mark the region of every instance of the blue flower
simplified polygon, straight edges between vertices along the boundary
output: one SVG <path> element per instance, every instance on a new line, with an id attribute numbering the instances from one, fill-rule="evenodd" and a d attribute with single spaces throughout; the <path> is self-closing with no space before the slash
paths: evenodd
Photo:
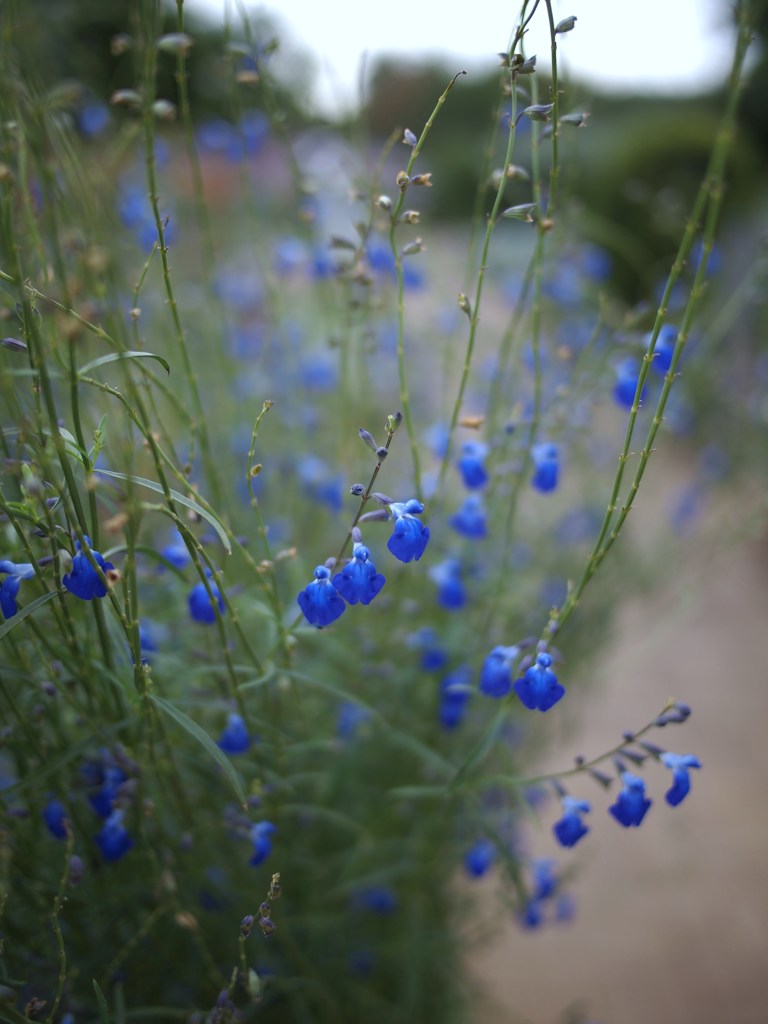
<path id="1" fill-rule="evenodd" d="M 191 556 L 187 547 L 179 533 L 176 533 L 175 539 L 163 547 L 160 553 L 164 559 L 177 569 L 184 569 L 191 561 Z"/>
<path id="2" fill-rule="evenodd" d="M 630 357 L 621 361 L 616 368 L 616 379 L 613 391 L 614 400 L 620 405 L 629 409 L 633 406 L 639 377 L 640 368 L 637 359 Z M 639 401 L 644 401 L 647 389 L 644 385 Z"/>
<path id="3" fill-rule="evenodd" d="M 65 825 L 65 821 L 68 817 L 66 809 L 59 800 L 54 798 L 50 800 L 43 810 L 43 818 L 46 825 L 53 836 L 58 839 L 66 839 L 67 835 L 67 831 Z"/>
<path id="4" fill-rule="evenodd" d="M 532 486 L 543 493 L 551 492 L 557 488 L 559 473 L 559 453 L 557 444 L 546 442 L 532 446 L 531 455 L 534 466 L 534 471 L 531 481 Z"/>
<path id="5" fill-rule="evenodd" d="M 332 583 L 337 592 L 352 606 L 359 601 L 364 605 L 368 605 L 381 590 L 385 582 L 385 577 L 376 571 L 376 567 L 370 559 L 369 549 L 361 543 L 357 542 L 353 548 L 353 556 L 340 572 L 333 577 Z"/>
<path id="6" fill-rule="evenodd" d="M 467 852 L 464 859 L 464 866 L 467 873 L 474 877 L 482 877 L 493 864 L 496 858 L 496 848 L 489 839 L 485 838 L 477 841 Z"/>
<path id="7" fill-rule="evenodd" d="M 297 595 L 297 601 L 308 622 L 320 628 L 328 625 L 340 617 L 346 609 L 346 605 L 343 599 L 334 586 L 330 578 L 330 571 L 324 566 L 317 566 L 314 573 L 314 580 L 303 590 Z"/>
<path id="8" fill-rule="evenodd" d="M 249 749 L 251 741 L 245 722 L 239 714 L 230 712 L 226 725 L 219 738 L 217 744 L 222 751 L 230 755 L 235 755 L 243 753 Z"/>
<path id="9" fill-rule="evenodd" d="M 655 344 L 653 360 L 651 364 L 652 368 L 663 376 L 670 370 L 678 333 L 678 328 L 670 324 L 664 324 L 661 328 Z M 646 346 L 650 344 L 652 334 L 648 333 L 646 340 Z"/>
<path id="10" fill-rule="evenodd" d="M 695 756 L 690 754 L 683 755 L 667 752 L 661 754 L 660 759 L 665 766 L 673 771 L 673 784 L 664 796 L 671 806 L 676 806 L 683 801 L 690 790 L 690 784 L 689 769 L 698 769 L 702 767 L 700 761 Z"/>
<path id="11" fill-rule="evenodd" d="M 83 552 L 81 543 L 76 540 L 76 553 L 73 558 L 70 572 L 63 576 L 63 584 L 68 591 L 81 600 L 89 601 L 95 598 L 103 598 L 107 593 L 107 587 L 106 582 L 102 580 L 89 559 Z M 84 536 L 85 543 L 91 555 L 104 574 L 114 569 L 112 563 L 106 562 L 100 553 L 90 547 L 90 541 L 88 537 Z"/>
<path id="12" fill-rule="evenodd" d="M 449 519 L 449 523 L 460 535 L 473 539 L 484 538 L 487 534 L 486 514 L 482 498 L 479 494 L 471 494 L 465 500 L 454 515 Z"/>
<path id="13" fill-rule="evenodd" d="M 471 694 L 471 681 L 472 675 L 470 667 L 465 665 L 460 667 L 445 677 L 440 684 L 440 704 L 438 714 L 440 724 L 446 729 L 451 730 L 457 727 L 463 719 L 468 701 Z"/>
<path id="14" fill-rule="evenodd" d="M 343 701 L 339 707 L 336 728 L 336 735 L 343 740 L 351 740 L 355 738 L 359 727 L 368 721 L 371 716 L 368 709 L 351 701 Z"/>
<path id="15" fill-rule="evenodd" d="M 466 592 L 461 579 L 461 566 L 459 560 L 455 558 L 449 558 L 430 569 L 429 576 L 438 585 L 438 601 L 445 609 L 456 610 L 464 606 L 466 602 Z"/>
<path id="16" fill-rule="evenodd" d="M 133 845 L 133 841 L 123 823 L 124 810 L 116 809 L 108 817 L 99 833 L 95 836 L 95 840 L 101 851 L 105 861 L 112 862 L 119 860 Z"/>
<path id="17" fill-rule="evenodd" d="M 530 709 L 537 709 L 543 712 L 548 710 L 564 696 L 566 690 L 558 681 L 556 675 L 550 669 L 552 662 L 551 656 L 545 653 L 541 653 L 537 656 L 536 663 L 527 669 L 523 676 L 514 683 L 514 689 L 523 704 Z"/>
<path id="18" fill-rule="evenodd" d="M 382 915 L 388 915 L 394 912 L 397 908 L 398 903 L 396 894 L 390 887 L 382 885 L 372 885 L 359 888 L 352 893 L 350 903 L 355 910 L 365 910 Z"/>
<path id="19" fill-rule="evenodd" d="M 573 847 L 589 831 L 589 827 L 583 823 L 581 815 L 591 811 L 591 806 L 587 801 L 580 800 L 567 795 L 562 797 L 563 817 L 553 825 L 554 835 L 563 847 Z"/>
<path id="20" fill-rule="evenodd" d="M 277 831 L 277 826 L 266 820 L 253 824 L 250 831 L 250 837 L 253 847 L 253 853 L 248 863 L 252 866 L 258 866 L 268 857 L 272 849 L 271 835 Z"/>
<path id="21" fill-rule="evenodd" d="M 467 489 L 479 489 L 485 486 L 488 480 L 488 475 L 484 463 L 488 450 L 486 445 L 480 442 L 469 441 L 463 445 L 462 454 L 456 463 L 461 474 L 464 485 Z"/>
<path id="22" fill-rule="evenodd" d="M 639 826 L 651 805 L 652 801 L 645 796 L 645 784 L 643 779 L 625 770 L 622 775 L 623 788 L 619 794 L 616 802 L 608 808 L 610 812 L 620 824 L 626 827 L 634 827 Z"/>
<path id="23" fill-rule="evenodd" d="M 89 790 L 88 798 L 94 811 L 103 818 L 108 818 L 114 810 L 114 803 L 120 793 L 120 789 L 127 780 L 127 775 L 118 765 L 109 761 L 89 761 L 82 766 L 82 774 L 86 785 Z"/>
<path id="24" fill-rule="evenodd" d="M 6 620 L 17 614 L 18 610 L 16 599 L 22 579 L 31 579 L 35 574 L 33 566 L 28 563 L 17 564 L 7 560 L 0 560 L 0 573 L 5 573 L 6 577 L 0 586 L 0 609 Z"/>
<path id="25" fill-rule="evenodd" d="M 219 612 L 223 614 L 225 610 L 225 605 L 220 592 L 215 583 L 209 581 L 210 597 L 203 582 L 199 581 L 192 589 L 188 595 L 188 607 L 190 616 L 194 621 L 208 625 L 213 624 L 216 620 L 214 601 L 218 607 Z M 211 573 L 208 568 L 205 575 L 210 577 Z"/>
<path id="26" fill-rule="evenodd" d="M 387 547 L 396 558 L 406 563 L 420 559 L 427 545 L 430 535 L 429 528 L 414 517 L 424 512 L 424 505 L 416 499 L 411 499 L 404 503 L 393 503 L 388 507 L 394 519 L 394 531 L 387 543 Z"/>
<path id="27" fill-rule="evenodd" d="M 482 693 L 493 698 L 500 698 L 506 696 L 512 688 L 511 669 L 512 665 L 519 656 L 519 648 L 514 646 L 508 647 L 496 646 L 486 658 L 482 666 L 479 683 L 479 688 Z"/>

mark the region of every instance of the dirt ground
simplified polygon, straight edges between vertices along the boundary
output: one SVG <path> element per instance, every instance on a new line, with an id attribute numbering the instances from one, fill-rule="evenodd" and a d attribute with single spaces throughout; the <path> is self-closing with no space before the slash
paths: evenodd
<path id="1" fill-rule="evenodd" d="M 571 790 L 592 800 L 591 833 L 573 850 L 560 850 L 549 832 L 559 808 L 552 805 L 532 843 L 534 854 L 552 856 L 578 871 L 572 887 L 578 906 L 573 922 L 525 932 L 512 922 L 473 958 L 474 970 L 493 1006 L 477 1010 L 476 1024 L 562 1024 L 575 1020 L 613 1024 L 764 1024 L 768 1019 L 768 745 L 768 547 L 765 539 L 733 545 L 708 564 L 695 566 L 692 579 L 672 583 L 662 595 L 623 611 L 616 644 L 600 657 L 600 679 L 584 701 L 579 724 L 567 741 L 567 749 L 589 755 L 611 747 L 625 730 L 649 720 L 669 695 L 690 702 L 694 712 L 687 724 L 656 732 L 650 739 L 679 753 L 696 753 L 704 768 L 692 774 L 692 792 L 683 804 L 673 810 L 663 800 L 669 773 L 653 763 L 644 772 L 654 804 L 640 828 L 624 830 L 606 814 L 607 800 L 585 780 Z M 543 768 L 558 767 L 563 759 L 550 752 Z M 491 901 L 493 882 L 483 892 Z"/>

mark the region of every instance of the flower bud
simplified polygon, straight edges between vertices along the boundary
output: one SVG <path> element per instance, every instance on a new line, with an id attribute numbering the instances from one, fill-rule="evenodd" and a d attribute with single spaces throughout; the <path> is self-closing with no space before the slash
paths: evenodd
<path id="1" fill-rule="evenodd" d="M 418 140 L 416 136 L 410 129 L 406 128 L 404 131 L 404 136 L 402 142 L 403 144 L 408 145 L 412 147 L 416 146 Z"/>
<path id="2" fill-rule="evenodd" d="M 368 431 L 363 428 L 359 428 L 359 437 L 371 450 L 376 451 L 377 447 L 376 443 L 372 435 Z"/>
<path id="3" fill-rule="evenodd" d="M 362 496 L 365 492 L 365 486 L 361 483 L 354 483 L 350 488 L 349 493 L 354 496 Z"/>
<path id="4" fill-rule="evenodd" d="M 458 304 L 460 309 L 471 319 L 472 312 L 470 303 L 467 297 L 464 293 L 459 293 L 458 298 Z"/>
<path id="5" fill-rule="evenodd" d="M 402 421 L 403 417 L 402 413 L 398 411 L 398 412 L 389 415 L 387 419 L 386 429 L 389 434 L 393 434 L 399 427 Z"/>
<path id="6" fill-rule="evenodd" d="M 419 254 L 425 250 L 423 239 L 417 238 L 402 249 L 401 255 L 404 256 Z"/>
<path id="7" fill-rule="evenodd" d="M 383 210 L 387 211 L 391 210 L 392 206 L 392 201 L 390 197 L 386 195 L 380 195 L 377 200 L 377 205 Z"/>
<path id="8" fill-rule="evenodd" d="M 388 450 L 385 446 L 381 446 L 376 448 L 376 454 L 380 462 L 384 460 L 388 455 Z"/>
<path id="9" fill-rule="evenodd" d="M 159 120 L 168 121 L 173 121 L 176 116 L 176 108 L 174 104 L 168 100 L 164 99 L 157 99 L 152 105 L 152 112 Z"/>
<path id="10" fill-rule="evenodd" d="M 570 125 L 577 127 L 582 127 L 586 126 L 587 121 L 590 116 L 589 112 L 575 112 L 563 116 L 559 118 L 559 123 Z"/>
<path id="11" fill-rule="evenodd" d="M 111 105 L 130 107 L 137 110 L 141 104 L 141 96 L 136 90 L 128 89 L 121 89 L 114 92 L 110 98 Z"/>
<path id="12" fill-rule="evenodd" d="M 419 186 L 432 187 L 431 176 L 432 176 L 432 172 L 421 173 L 410 178 L 410 184 Z"/>
<path id="13" fill-rule="evenodd" d="M 162 51 L 184 57 L 187 56 L 193 44 L 192 38 L 184 32 L 165 34 L 157 40 L 157 48 Z"/>
<path id="14" fill-rule="evenodd" d="M 520 116 L 524 116 L 533 121 L 546 122 L 550 120 L 554 104 L 535 104 L 525 108 L 522 112 Z"/>
<path id="15" fill-rule="evenodd" d="M 420 221 L 420 212 L 415 210 L 407 210 L 400 217 L 401 222 L 414 225 L 418 224 Z"/>
<path id="16" fill-rule="evenodd" d="M 533 223 L 535 219 L 534 214 L 536 210 L 536 203 L 525 203 L 516 205 L 503 210 L 501 216 L 508 219 L 515 219 L 529 223 Z"/>
<path id="17" fill-rule="evenodd" d="M 248 937 L 255 922 L 255 918 L 254 915 L 248 914 L 242 920 L 240 926 L 241 935 L 244 939 Z"/>
<path id="18" fill-rule="evenodd" d="M 575 16 L 569 16 L 559 22 L 555 27 L 555 34 L 561 34 L 569 32 L 573 30 L 577 17 Z"/>

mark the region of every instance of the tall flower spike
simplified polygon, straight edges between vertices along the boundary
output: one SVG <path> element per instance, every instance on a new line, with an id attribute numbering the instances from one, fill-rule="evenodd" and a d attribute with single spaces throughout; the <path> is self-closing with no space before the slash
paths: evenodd
<path id="1" fill-rule="evenodd" d="M 389 510 L 394 519 L 394 531 L 387 543 L 388 550 L 399 560 L 407 563 L 413 560 L 419 561 L 429 541 L 430 533 L 429 528 L 414 517 L 424 511 L 424 505 L 416 499 L 411 499 L 404 503 L 393 503 L 389 504 Z"/>
<path id="2" fill-rule="evenodd" d="M 645 784 L 643 779 L 627 771 L 623 771 L 622 776 L 623 787 L 615 803 L 609 807 L 609 811 L 619 823 L 625 827 L 638 827 L 653 802 L 645 796 Z"/>
<path id="3" fill-rule="evenodd" d="M 297 595 L 297 601 L 308 622 L 312 625 L 321 628 L 330 624 L 342 615 L 346 607 L 344 600 L 335 588 L 330 578 L 330 571 L 324 566 L 317 566 L 314 573 L 314 580 L 303 590 Z"/>
<path id="4" fill-rule="evenodd" d="M 333 588 L 352 606 L 359 601 L 364 605 L 369 605 L 383 587 L 386 579 L 382 574 L 377 572 L 374 564 L 370 559 L 370 551 L 363 543 L 355 542 L 353 549 L 353 556 L 344 568 L 332 578 Z"/>
<path id="5" fill-rule="evenodd" d="M 663 765 L 673 771 L 673 784 L 665 795 L 666 801 L 672 806 L 677 806 L 687 795 L 690 790 L 690 782 L 689 769 L 698 769 L 703 767 L 698 759 L 692 754 L 681 755 L 669 752 L 661 753 L 660 759 Z"/>
<path id="6" fill-rule="evenodd" d="M 570 848 L 574 846 L 589 830 L 580 816 L 591 811 L 591 805 L 586 801 L 577 799 L 568 795 L 564 795 L 561 800 L 564 813 L 562 818 L 554 824 L 553 829 L 555 836 L 562 846 Z"/>
<path id="7" fill-rule="evenodd" d="M 65 574 L 62 581 L 65 588 L 76 597 L 82 600 L 90 601 L 95 598 L 103 598 L 107 593 L 106 583 L 100 578 L 98 573 L 82 549 L 81 541 L 76 541 L 76 553 L 73 558 L 70 572 Z M 105 561 L 101 554 L 90 546 L 90 539 L 84 535 L 84 541 L 95 561 L 105 575 L 115 567 L 111 563 Z"/>
<path id="8" fill-rule="evenodd" d="M 536 659 L 536 663 L 528 668 L 522 677 L 514 683 L 514 689 L 523 704 L 531 710 L 537 709 L 543 712 L 548 710 L 564 696 L 566 690 L 558 681 L 555 673 L 551 671 L 552 657 L 545 653 L 540 653 Z"/>
<path id="9" fill-rule="evenodd" d="M 34 577 L 35 573 L 33 566 L 28 563 L 17 564 L 7 560 L 0 560 L 0 573 L 7 574 L 0 587 L 0 608 L 5 619 L 9 619 L 17 614 L 18 608 L 16 600 L 22 580 Z"/>

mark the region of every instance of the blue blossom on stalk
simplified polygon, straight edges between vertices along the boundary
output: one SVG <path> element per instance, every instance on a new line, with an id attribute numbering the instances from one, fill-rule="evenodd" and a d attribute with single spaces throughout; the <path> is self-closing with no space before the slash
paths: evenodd
<path id="1" fill-rule="evenodd" d="M 9 619 L 17 614 L 18 608 L 16 600 L 22 580 L 33 578 L 36 572 L 30 563 L 17 563 L 7 560 L 0 560 L 0 573 L 6 574 L 5 578 L 0 586 L 0 608 L 5 619 Z"/>
<path id="2" fill-rule="evenodd" d="M 477 841 L 467 852 L 464 859 L 464 866 L 467 873 L 473 877 L 482 877 L 492 866 L 496 858 L 496 848 L 489 839 L 485 838 Z"/>
<path id="3" fill-rule="evenodd" d="M 250 831 L 250 837 L 253 847 L 253 853 L 248 863 L 252 866 L 258 866 L 268 857 L 272 850 L 271 835 L 277 831 L 277 826 L 266 820 L 253 824 Z"/>
<path id="4" fill-rule="evenodd" d="M 58 839 L 66 839 L 67 833 L 65 822 L 68 817 L 66 809 L 59 800 L 54 798 L 50 800 L 43 810 L 43 819 L 48 829 L 53 836 Z"/>
<path id="5" fill-rule="evenodd" d="M 488 450 L 487 445 L 480 442 L 470 441 L 463 444 L 462 453 L 457 462 L 457 466 L 461 474 L 464 486 L 469 489 L 478 489 L 484 487 L 488 480 L 488 475 L 484 463 Z"/>
<path id="6" fill-rule="evenodd" d="M 577 799 L 565 794 L 562 798 L 563 817 L 554 824 L 553 831 L 558 841 L 564 847 L 573 847 L 589 831 L 589 827 L 584 824 L 581 815 L 591 811 L 591 805 L 586 801 Z"/>
<path id="7" fill-rule="evenodd" d="M 364 605 L 368 605 L 373 600 L 385 584 L 385 577 L 376 571 L 376 567 L 370 559 L 370 550 L 363 544 L 357 541 L 353 547 L 353 556 L 342 570 L 333 577 L 332 582 L 334 589 L 352 606 L 359 601 Z"/>
<path id="8" fill-rule="evenodd" d="M 630 357 L 621 361 L 616 368 L 616 379 L 613 390 L 613 396 L 616 403 L 628 409 L 633 406 L 641 367 L 636 359 Z M 640 398 L 641 402 L 645 400 L 647 389 L 644 385 Z"/>
<path id="9" fill-rule="evenodd" d="M 457 558 L 449 558 L 430 569 L 429 576 L 436 584 L 438 588 L 438 601 L 441 606 L 449 610 L 457 610 L 466 604 L 467 596 L 461 577 L 461 564 Z"/>
<path id="10" fill-rule="evenodd" d="M 609 811 L 619 823 L 625 827 L 638 827 L 653 802 L 645 796 L 645 784 L 643 779 L 625 770 L 621 775 L 623 787 L 615 803 L 609 807 Z"/>
<path id="11" fill-rule="evenodd" d="M 76 541 L 76 552 L 73 558 L 70 571 L 64 575 L 62 581 L 65 588 L 76 597 L 82 600 L 89 601 L 95 598 L 103 598 L 107 593 L 107 586 L 105 581 L 101 579 L 97 571 L 83 550 L 80 541 Z M 105 575 L 115 567 L 111 563 L 105 561 L 101 554 L 90 546 L 90 539 L 84 535 L 85 543 L 96 563 Z"/>
<path id="12" fill-rule="evenodd" d="M 112 862 L 119 860 L 133 847 L 133 841 L 123 823 L 124 811 L 116 808 L 105 821 L 99 833 L 95 836 L 95 840 L 101 851 L 105 861 Z"/>
<path id="13" fill-rule="evenodd" d="M 218 747 L 224 752 L 230 755 L 235 755 L 243 753 L 249 749 L 251 741 L 246 725 L 242 717 L 236 713 L 229 713 L 227 723 L 217 742 Z"/>
<path id="14" fill-rule="evenodd" d="M 534 466 L 534 471 L 531 481 L 533 487 L 543 493 L 549 493 L 557 488 L 559 477 L 559 453 L 558 446 L 550 442 L 545 442 L 533 446 L 531 450 L 531 456 Z"/>
<path id="15" fill-rule="evenodd" d="M 487 525 L 485 508 L 482 497 L 478 494 L 470 494 L 456 512 L 449 520 L 449 525 L 461 535 L 471 539 L 478 539 L 487 536 Z"/>
<path id="16" fill-rule="evenodd" d="M 424 505 L 416 499 L 411 499 L 403 503 L 393 503 L 389 505 L 389 510 L 394 519 L 394 530 L 387 543 L 388 550 L 400 561 L 407 563 L 413 560 L 419 561 L 429 541 L 430 533 L 429 528 L 423 524 L 415 517 L 424 511 Z"/>
<path id="17" fill-rule="evenodd" d="M 545 653 L 541 653 L 537 656 L 536 663 L 528 668 L 520 679 L 514 683 L 514 689 L 523 704 L 530 709 L 537 709 L 543 712 L 548 710 L 564 696 L 566 690 L 558 681 L 555 673 L 551 671 L 552 660 L 551 656 Z"/>
<path id="18" fill-rule="evenodd" d="M 188 596 L 188 607 L 190 616 L 194 621 L 208 625 L 213 624 L 216 620 L 216 614 L 214 604 L 218 606 L 219 612 L 223 614 L 225 610 L 225 605 L 221 594 L 215 583 L 209 581 L 210 597 L 204 583 L 200 581 L 193 587 Z M 210 570 L 206 568 L 206 576 L 210 577 Z"/>
<path id="19" fill-rule="evenodd" d="M 698 769 L 702 767 L 698 758 L 691 754 L 681 755 L 669 752 L 660 754 L 660 761 L 673 772 L 673 784 L 664 797 L 671 806 L 676 806 L 682 802 L 690 790 L 690 782 L 689 769 Z"/>
<path id="20" fill-rule="evenodd" d="M 308 622 L 316 627 L 321 628 L 328 625 L 340 617 L 346 609 L 346 605 L 343 599 L 334 586 L 330 578 L 331 574 L 326 566 L 317 566 L 314 573 L 314 579 L 307 587 L 298 594 L 297 601 Z"/>
<path id="21" fill-rule="evenodd" d="M 517 660 L 521 651 L 515 646 L 506 647 L 496 646 L 485 659 L 481 671 L 479 683 L 479 690 L 488 697 L 499 698 L 506 696 L 510 691 L 512 687 L 511 668 Z"/>

